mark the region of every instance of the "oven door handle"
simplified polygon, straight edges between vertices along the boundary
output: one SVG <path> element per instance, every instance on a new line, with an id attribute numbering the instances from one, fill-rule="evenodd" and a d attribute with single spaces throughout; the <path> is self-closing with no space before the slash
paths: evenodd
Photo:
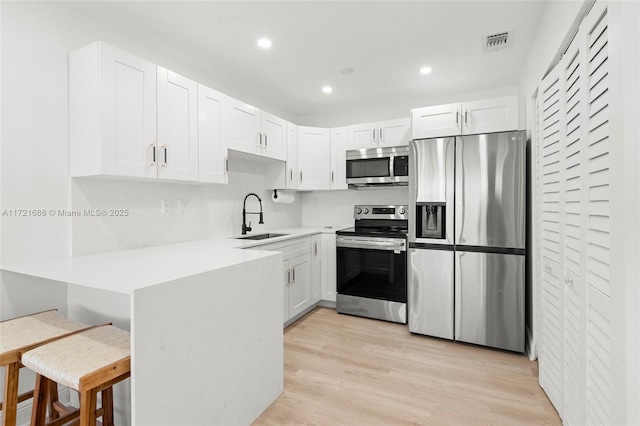
<path id="1" fill-rule="evenodd" d="M 396 242 L 378 241 L 365 240 L 351 239 L 345 240 L 337 241 L 337 247 L 352 248 L 374 249 L 383 250 L 395 250 L 406 251 L 406 245 L 405 241 Z"/>

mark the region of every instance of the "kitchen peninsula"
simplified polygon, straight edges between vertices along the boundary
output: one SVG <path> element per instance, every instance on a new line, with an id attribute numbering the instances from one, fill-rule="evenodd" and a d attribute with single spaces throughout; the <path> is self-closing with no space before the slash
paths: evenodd
<path id="1" fill-rule="evenodd" d="M 16 266 L 3 266 L 3 274 L 26 274 L 35 287 L 41 278 L 53 291 L 66 292 L 67 306 L 55 306 L 76 320 L 97 323 L 119 318 L 129 325 L 131 333 L 132 373 L 130 384 L 130 414 L 127 390 L 116 390 L 116 421 L 120 424 L 151 425 L 201 424 L 249 424 L 283 391 L 282 274 L 282 254 L 275 252 L 240 249 L 251 242 L 232 239 L 206 240 L 75 257 Z"/>

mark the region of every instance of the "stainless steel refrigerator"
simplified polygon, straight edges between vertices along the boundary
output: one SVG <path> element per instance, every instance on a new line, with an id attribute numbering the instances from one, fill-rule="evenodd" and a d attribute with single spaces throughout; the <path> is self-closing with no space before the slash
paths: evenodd
<path id="1" fill-rule="evenodd" d="M 525 351 L 525 287 L 525 144 L 524 131 L 410 141 L 410 205 L 408 277 L 408 293 L 409 327 L 411 332 L 520 352 Z"/>

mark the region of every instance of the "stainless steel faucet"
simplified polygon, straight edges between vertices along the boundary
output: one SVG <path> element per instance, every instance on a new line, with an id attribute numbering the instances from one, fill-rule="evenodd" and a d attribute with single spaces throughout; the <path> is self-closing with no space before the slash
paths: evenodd
<path id="1" fill-rule="evenodd" d="M 245 197 L 243 202 L 242 219 L 242 235 L 244 235 L 248 232 L 252 230 L 250 221 L 248 227 L 246 224 L 246 214 L 259 214 L 259 224 L 264 224 L 263 220 L 262 201 L 258 195 L 254 193 L 248 193 Z M 258 200 L 260 204 L 260 212 L 246 212 L 246 202 L 248 197 L 255 196 Z"/>

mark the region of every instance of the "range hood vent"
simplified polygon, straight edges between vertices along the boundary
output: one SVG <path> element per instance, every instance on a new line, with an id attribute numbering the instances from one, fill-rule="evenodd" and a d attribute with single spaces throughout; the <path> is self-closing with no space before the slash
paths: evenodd
<path id="1" fill-rule="evenodd" d="M 496 33 L 485 36 L 484 47 L 486 51 L 491 51 L 503 49 L 511 46 L 512 36 L 512 31 L 504 31 Z"/>

